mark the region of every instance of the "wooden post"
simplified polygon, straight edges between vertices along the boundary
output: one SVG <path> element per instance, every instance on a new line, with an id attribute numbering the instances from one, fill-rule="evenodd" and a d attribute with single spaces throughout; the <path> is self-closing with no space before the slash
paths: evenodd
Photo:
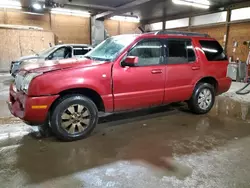
<path id="1" fill-rule="evenodd" d="M 231 10 L 229 7 L 227 11 L 226 27 L 226 34 L 225 47 L 224 46 L 225 50 L 225 53 L 227 53 L 228 42 L 229 36 L 230 25 L 231 17 Z"/>

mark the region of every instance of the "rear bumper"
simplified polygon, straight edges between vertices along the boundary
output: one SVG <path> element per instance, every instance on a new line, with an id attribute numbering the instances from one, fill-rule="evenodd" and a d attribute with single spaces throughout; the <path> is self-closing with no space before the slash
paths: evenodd
<path id="1" fill-rule="evenodd" d="M 225 77 L 227 78 L 219 79 L 218 80 L 217 96 L 218 95 L 226 92 L 230 89 L 232 81 L 231 78 Z"/>
<path id="2" fill-rule="evenodd" d="M 32 124 L 42 124 L 46 121 L 47 117 L 50 107 L 54 101 L 58 98 L 58 95 L 51 96 L 31 97 L 28 96 L 23 93 L 17 92 L 15 92 L 13 88 L 13 83 L 10 87 L 10 90 L 9 101 L 7 101 L 8 106 L 10 111 L 14 116 Z"/>

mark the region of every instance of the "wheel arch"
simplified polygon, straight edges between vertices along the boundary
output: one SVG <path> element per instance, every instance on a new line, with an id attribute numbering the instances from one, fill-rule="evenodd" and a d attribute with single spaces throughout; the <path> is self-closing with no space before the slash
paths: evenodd
<path id="1" fill-rule="evenodd" d="M 196 82 L 195 87 L 200 83 L 207 83 L 211 84 L 214 88 L 215 89 L 215 93 L 217 93 L 218 89 L 218 81 L 216 80 L 217 79 L 211 76 L 207 76 L 202 78 Z"/>
<path id="2" fill-rule="evenodd" d="M 49 111 L 51 111 L 55 106 L 58 100 L 59 100 L 63 97 L 67 95 L 78 94 L 84 95 L 85 96 L 92 100 L 95 104 L 99 112 L 100 111 L 105 111 L 104 101 L 103 100 L 100 94 L 96 91 L 92 89 L 88 88 L 70 88 L 72 89 L 67 89 L 60 92 L 59 93 L 59 97 L 55 100 L 51 106 Z"/>

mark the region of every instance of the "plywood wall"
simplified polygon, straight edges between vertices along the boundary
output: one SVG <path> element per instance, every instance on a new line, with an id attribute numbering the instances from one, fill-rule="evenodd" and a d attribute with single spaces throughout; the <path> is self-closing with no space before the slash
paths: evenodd
<path id="1" fill-rule="evenodd" d="M 108 36 L 112 36 L 119 35 L 120 31 L 119 24 L 121 24 L 117 21 L 113 20 L 105 20 L 104 22 L 104 26 L 107 31 L 107 33 L 110 35 Z"/>
<path id="2" fill-rule="evenodd" d="M 223 45 L 224 45 L 224 36 L 226 33 L 226 26 L 224 25 L 220 26 L 214 26 L 206 27 L 191 29 L 191 31 L 196 32 L 207 34 L 219 41 L 220 44 Z"/>
<path id="3" fill-rule="evenodd" d="M 38 52 L 46 48 L 48 48 L 49 43 L 54 44 L 54 35 L 52 32 L 38 31 L 25 30 L 9 29 L 0 29 L 0 39 L 1 37 L 0 46 L 0 70 L 4 71 L 8 70 L 10 66 L 10 62 L 17 59 L 21 56 L 29 55 L 32 54 L 31 49 Z"/>
<path id="4" fill-rule="evenodd" d="M 247 47 L 248 46 L 243 45 L 243 42 L 246 41 L 250 40 L 250 22 L 247 22 L 245 23 L 232 24 L 230 25 L 229 34 L 229 39 L 228 43 L 227 50 L 229 56 L 233 56 L 235 58 L 239 57 L 241 61 L 246 61 L 249 50 Z M 236 49 L 235 53 L 233 53 L 233 42 L 236 41 L 238 42 L 238 46 Z"/>
<path id="5" fill-rule="evenodd" d="M 112 20 L 107 19 L 109 20 L 105 20 L 104 23 L 105 28 L 110 36 L 113 36 L 121 34 L 128 34 L 137 33 L 137 29 L 139 25 L 138 23 L 128 22 Z"/>
<path id="6" fill-rule="evenodd" d="M 37 15 L 27 14 L 20 11 L 7 11 L 6 13 L 5 24 L 19 25 L 34 26 L 40 27 L 44 29 L 45 30 L 50 30 L 50 21 L 49 14 L 39 15 Z"/>
<path id="7" fill-rule="evenodd" d="M 81 43 L 90 44 L 90 19 L 85 17 L 69 16 L 55 14 L 51 14 L 51 24 L 52 30 L 55 34 L 58 41 L 62 41 L 64 43 Z"/>
<path id="8" fill-rule="evenodd" d="M 4 24 L 4 13 L 3 9 L 0 9 L 0 24 Z"/>

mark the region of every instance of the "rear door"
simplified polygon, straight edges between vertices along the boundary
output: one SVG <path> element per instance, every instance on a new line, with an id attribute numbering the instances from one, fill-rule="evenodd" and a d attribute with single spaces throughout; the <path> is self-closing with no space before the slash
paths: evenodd
<path id="1" fill-rule="evenodd" d="M 182 101 L 186 100 L 190 98 L 192 94 L 195 81 L 199 77 L 200 71 L 200 65 L 194 49 L 193 42 L 191 39 L 181 38 L 168 38 L 165 43 L 166 61 L 166 72 L 165 93 L 164 102 L 167 103 Z"/>

